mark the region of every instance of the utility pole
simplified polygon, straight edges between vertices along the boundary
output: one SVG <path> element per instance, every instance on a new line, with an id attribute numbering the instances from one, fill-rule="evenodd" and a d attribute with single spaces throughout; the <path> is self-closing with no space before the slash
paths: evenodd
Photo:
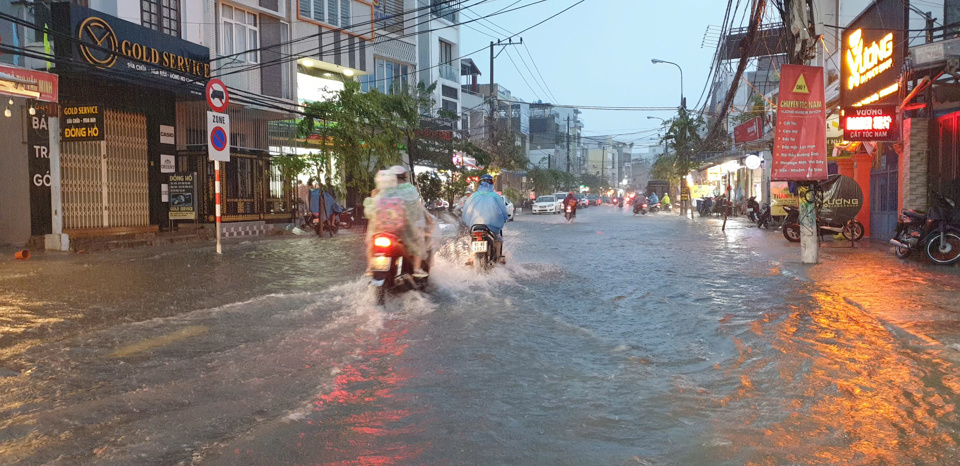
<path id="1" fill-rule="evenodd" d="M 607 179 L 605 171 L 605 160 L 606 156 L 605 149 L 605 143 L 601 143 L 601 170 L 600 172 L 602 181 L 607 181 Z"/>
<path id="2" fill-rule="evenodd" d="M 512 43 L 512 36 L 507 43 L 502 43 L 499 39 L 495 44 L 492 40 L 490 43 L 490 91 L 491 106 L 489 127 L 489 140 L 492 148 L 494 145 L 494 133 L 497 109 L 498 90 L 495 86 L 494 73 L 494 64 L 496 56 L 494 52 L 494 46 L 502 46 L 504 47 L 512 45 L 520 45 L 524 42 L 521 36 L 519 43 Z"/>
<path id="3" fill-rule="evenodd" d="M 570 117 L 568 114 L 567 119 L 566 132 L 566 170 L 569 174 L 571 169 L 570 150 Z"/>

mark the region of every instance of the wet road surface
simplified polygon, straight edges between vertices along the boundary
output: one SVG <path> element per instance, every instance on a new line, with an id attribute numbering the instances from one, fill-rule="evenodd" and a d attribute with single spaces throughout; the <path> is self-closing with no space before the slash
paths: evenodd
<path id="1" fill-rule="evenodd" d="M 407 293 L 377 309 L 365 284 L 359 236 L 319 240 L 311 237 L 230 244 L 218 259 L 210 247 L 193 245 L 98 254 L 42 257 L 27 263 L 4 262 L 0 281 L 0 463 L 59 464 L 829 464 L 957 463 L 960 425 L 954 410 L 960 391 L 957 275 L 914 262 L 905 262 L 868 250 L 830 250 L 816 268 L 798 265 L 799 253 L 776 232 L 762 232 L 732 221 L 722 233 L 717 220 L 688 220 L 665 214 L 637 218 L 608 206 L 582 210 L 575 224 L 565 224 L 559 216 L 521 216 L 505 229 L 509 264 L 481 278 L 461 265 L 463 244 L 450 241 L 440 250 L 432 294 Z"/>

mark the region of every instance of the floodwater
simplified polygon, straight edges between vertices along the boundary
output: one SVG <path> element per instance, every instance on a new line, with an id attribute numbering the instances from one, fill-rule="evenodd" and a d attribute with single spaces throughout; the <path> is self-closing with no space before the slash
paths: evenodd
<path id="1" fill-rule="evenodd" d="M 958 463 L 960 426 L 955 410 L 960 391 L 957 275 L 867 248 L 828 251 L 821 266 L 798 265 L 799 252 L 776 232 L 764 232 L 732 222 L 724 233 L 715 219 L 684 219 L 670 213 L 635 217 L 612 207 L 591 207 L 570 225 L 557 216 L 522 215 L 505 229 L 508 264 L 480 277 L 463 265 L 462 247 L 447 229 L 430 292 L 390 296 L 385 307 L 376 307 L 363 273 L 360 236 L 312 237 L 229 244 L 219 259 L 208 244 L 66 256 L 38 256 L 34 261 L 0 265 L 0 463 L 49 464 L 852 464 Z"/>

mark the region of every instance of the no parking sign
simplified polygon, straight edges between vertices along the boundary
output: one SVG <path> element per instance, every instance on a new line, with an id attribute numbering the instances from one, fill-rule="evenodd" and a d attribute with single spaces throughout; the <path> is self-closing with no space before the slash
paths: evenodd
<path id="1" fill-rule="evenodd" d="M 209 160 L 216 161 L 229 162 L 230 158 L 229 141 L 230 127 L 229 116 L 226 114 L 207 111 L 208 119 L 208 146 Z"/>

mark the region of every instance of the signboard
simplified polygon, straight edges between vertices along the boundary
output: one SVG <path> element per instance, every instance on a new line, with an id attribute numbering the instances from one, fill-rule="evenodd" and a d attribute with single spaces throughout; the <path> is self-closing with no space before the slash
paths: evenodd
<path id="1" fill-rule="evenodd" d="M 783 64 L 781 70 L 781 75 L 778 110 L 771 174 L 771 179 L 777 181 L 797 181 L 822 180 L 827 178 L 826 143 L 826 118 L 824 104 L 824 93 L 823 68 L 817 67 Z"/>
<path id="2" fill-rule="evenodd" d="M 31 102 L 36 113 L 32 115 L 27 114 L 27 141 L 31 222 L 31 235 L 42 235 L 52 233 L 51 199 L 51 180 L 50 169 L 48 116 L 54 104 Z"/>
<path id="3" fill-rule="evenodd" d="M 175 155 L 160 154 L 160 173 L 171 173 L 175 172 Z"/>
<path id="4" fill-rule="evenodd" d="M 85 73 L 93 72 L 87 64 L 92 65 L 111 78 L 133 82 L 142 86 L 155 83 L 175 92 L 190 93 L 190 88 L 182 84 L 208 79 L 210 75 L 210 52 L 208 48 L 98 11 L 69 3 L 63 2 L 50 5 L 54 34 L 66 34 L 74 40 L 56 41 L 56 55 L 65 62 L 58 61 L 58 69 L 66 66 Z M 70 65 L 70 61 L 86 62 L 78 65 Z"/>
<path id="5" fill-rule="evenodd" d="M 101 105 L 74 105 L 61 107 L 63 116 L 61 125 L 62 129 L 62 137 L 64 142 L 77 141 L 100 141 L 104 140 L 104 120 L 103 109 Z"/>
<path id="6" fill-rule="evenodd" d="M 169 220 L 194 220 L 197 218 L 196 205 L 196 173 L 190 173 L 180 172 L 170 175 L 168 182 L 169 214 Z"/>
<path id="7" fill-rule="evenodd" d="M 841 107 L 859 106 L 875 103 L 889 103 L 895 101 L 898 96 L 900 74 L 908 47 L 903 33 L 907 26 L 907 2 L 900 0 L 876 0 L 867 8 L 843 31 L 841 45 L 840 87 Z"/>
<path id="8" fill-rule="evenodd" d="M 788 182 L 770 182 L 771 216 L 783 216 L 787 215 L 784 206 L 799 207 L 799 201 L 798 197 L 790 192 Z"/>
<path id="9" fill-rule="evenodd" d="M 900 139 L 897 121 L 897 105 L 875 105 L 844 108 L 841 120 L 843 130 L 843 139 L 847 141 L 896 141 Z"/>
<path id="10" fill-rule="evenodd" d="M 229 116 L 225 114 L 207 111 L 208 120 L 207 131 L 209 161 L 216 161 L 229 162 L 230 158 L 230 146 L 229 141 L 230 127 Z"/>
<path id="11" fill-rule="evenodd" d="M 734 137 L 735 143 L 741 143 L 753 141 L 761 139 L 762 135 L 762 125 L 763 117 L 757 117 L 739 125 L 734 128 Z"/>
<path id="12" fill-rule="evenodd" d="M 863 195 L 861 187 L 853 178 L 842 175 L 831 175 L 829 179 L 819 184 L 824 193 L 823 198 L 823 204 L 819 214 L 826 220 L 836 222 L 844 222 L 854 219 L 861 209 L 863 204 Z"/>
<path id="13" fill-rule="evenodd" d="M 4 64 L 0 64 L 0 94 L 34 98 L 34 99 L 47 102 L 58 102 L 58 76 L 50 73 L 25 69 Z"/>
<path id="14" fill-rule="evenodd" d="M 173 126 L 165 125 L 160 125 L 160 143 L 174 145 L 175 143 L 175 129 Z"/>
<path id="15" fill-rule="evenodd" d="M 225 84 L 220 80 L 216 78 L 212 78 L 206 83 L 205 92 L 206 100 L 210 109 L 215 112 L 221 113 L 225 113 L 229 104 L 229 93 Z"/>

